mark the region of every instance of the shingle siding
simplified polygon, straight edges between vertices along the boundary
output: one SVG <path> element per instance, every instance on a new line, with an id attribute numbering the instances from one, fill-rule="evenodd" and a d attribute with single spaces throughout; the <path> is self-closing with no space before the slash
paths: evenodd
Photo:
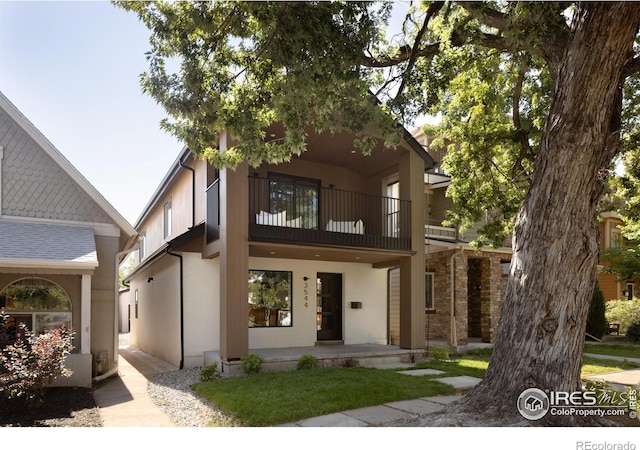
<path id="1" fill-rule="evenodd" d="M 50 156 L 43 152 L 33 139 L 16 124 L 4 111 L 0 110 L 0 146 L 4 147 L 4 158 L 2 162 L 2 215 L 82 222 L 105 223 L 113 222 L 108 216 L 53 160 Z"/>

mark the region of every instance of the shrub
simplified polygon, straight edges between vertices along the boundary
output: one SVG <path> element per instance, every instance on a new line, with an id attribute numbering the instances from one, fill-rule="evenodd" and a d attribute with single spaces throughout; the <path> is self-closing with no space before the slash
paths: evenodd
<path id="1" fill-rule="evenodd" d="M 635 323 L 628 327 L 627 331 L 626 336 L 634 340 L 635 341 L 639 341 L 640 339 L 640 323 Z"/>
<path id="2" fill-rule="evenodd" d="M 603 293 L 597 284 L 596 284 L 588 314 L 586 326 L 586 332 L 598 339 L 602 339 L 608 328 L 607 324 L 607 320 L 605 316 L 605 302 Z"/>
<path id="3" fill-rule="evenodd" d="M 72 343 L 75 332 L 65 327 L 50 330 L 42 334 L 31 333 L 24 324 L 20 324 L 14 342 L 3 348 L 0 355 L 0 395 L 9 399 L 22 397 L 30 401 L 42 401 L 46 385 L 51 383 L 60 376 L 68 377 L 72 375 L 72 371 L 64 366 L 64 360 L 73 348 Z M 0 322 L 2 326 L 0 333 L 5 340 L 9 336 L 5 326 L 5 321 L 8 316 L 0 310 Z"/>
<path id="4" fill-rule="evenodd" d="M 356 360 L 352 357 L 346 357 L 342 359 L 342 366 L 346 368 L 351 368 L 356 366 Z"/>
<path id="5" fill-rule="evenodd" d="M 430 351 L 432 358 L 433 358 L 437 360 L 445 360 L 449 359 L 450 355 L 448 350 L 445 346 L 436 345 L 431 348 L 431 353 Z"/>
<path id="6" fill-rule="evenodd" d="M 242 371 L 246 374 L 259 373 L 261 370 L 264 359 L 260 356 L 256 354 L 250 354 L 241 358 L 241 367 Z"/>
<path id="7" fill-rule="evenodd" d="M 631 300 L 624 299 L 614 300 L 610 300 L 606 302 L 606 319 L 611 323 L 616 323 L 620 324 L 620 333 L 625 334 L 628 328 L 635 323 L 640 323 L 640 298 L 635 297 Z"/>
<path id="8" fill-rule="evenodd" d="M 201 382 L 206 382 L 215 380 L 221 378 L 220 374 L 217 369 L 217 364 L 218 363 L 214 362 L 206 366 L 201 366 L 199 373 L 199 378 Z"/>
<path id="9" fill-rule="evenodd" d="M 305 354 L 298 359 L 297 368 L 299 370 L 313 369 L 318 367 L 318 360 L 314 355 L 310 354 Z"/>

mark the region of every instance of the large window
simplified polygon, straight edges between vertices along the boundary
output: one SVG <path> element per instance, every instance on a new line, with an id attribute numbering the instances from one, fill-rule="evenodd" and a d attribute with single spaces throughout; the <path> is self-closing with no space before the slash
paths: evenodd
<path id="1" fill-rule="evenodd" d="M 249 312 L 248 323 L 249 327 L 286 327 L 292 325 L 292 310 L 291 306 L 292 280 L 292 272 L 278 271 L 250 270 L 248 281 L 248 307 Z"/>
<path id="2" fill-rule="evenodd" d="M 288 176 L 271 174 L 269 177 L 269 195 L 270 209 L 272 213 L 278 213 L 286 211 L 286 226 L 295 228 L 314 229 L 318 229 L 319 192 L 320 180 L 296 178 Z"/>
<path id="3" fill-rule="evenodd" d="M 19 280 L 5 287 L 0 293 L 0 307 L 8 313 L 9 317 L 6 324 L 9 331 L 15 333 L 19 324 L 24 323 L 28 329 L 36 333 L 43 333 L 50 329 L 59 328 L 63 325 L 70 329 L 72 324 L 71 301 L 67 293 L 59 286 L 47 280 L 38 278 L 28 278 Z"/>

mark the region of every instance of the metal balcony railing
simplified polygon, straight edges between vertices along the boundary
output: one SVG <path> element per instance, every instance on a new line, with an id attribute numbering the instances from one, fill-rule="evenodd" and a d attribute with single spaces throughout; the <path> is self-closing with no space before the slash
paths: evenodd
<path id="1" fill-rule="evenodd" d="M 411 250 L 411 202 L 390 197 L 378 196 L 333 188 L 326 188 L 310 182 L 282 179 L 268 179 L 249 176 L 249 239 L 277 242 L 354 247 L 396 250 Z"/>

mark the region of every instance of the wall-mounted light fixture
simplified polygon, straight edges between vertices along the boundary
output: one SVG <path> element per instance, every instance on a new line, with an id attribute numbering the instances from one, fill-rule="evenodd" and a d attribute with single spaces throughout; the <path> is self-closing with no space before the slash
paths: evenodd
<path id="1" fill-rule="evenodd" d="M 151 283 L 154 279 L 153 277 L 149 277 L 147 280 L 148 283 Z"/>

